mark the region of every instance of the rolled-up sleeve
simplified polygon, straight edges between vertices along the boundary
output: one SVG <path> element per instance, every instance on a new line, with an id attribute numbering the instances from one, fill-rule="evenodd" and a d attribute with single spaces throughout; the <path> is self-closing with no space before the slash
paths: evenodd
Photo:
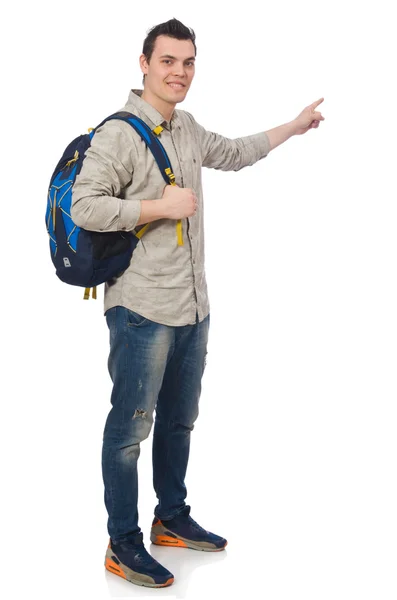
<path id="1" fill-rule="evenodd" d="M 208 131 L 202 126 L 196 122 L 193 116 L 189 113 L 187 113 L 192 120 L 198 136 L 198 141 L 202 154 L 202 166 L 227 171 L 237 171 L 247 166 L 251 166 L 261 159 L 267 156 L 271 149 L 270 142 L 266 132 L 262 132 L 247 136 L 233 139 L 228 138 L 214 132 Z"/>
<path id="2" fill-rule="evenodd" d="M 133 230 L 140 217 L 141 207 L 140 200 L 125 200 L 120 197 L 123 189 L 131 183 L 137 154 L 132 128 L 124 122 L 112 120 L 107 122 L 97 130 L 91 141 L 91 145 L 86 152 L 81 171 L 76 178 L 73 188 L 72 195 L 71 217 L 76 225 L 88 230 L 106 232 L 124 230 L 129 231 Z"/>

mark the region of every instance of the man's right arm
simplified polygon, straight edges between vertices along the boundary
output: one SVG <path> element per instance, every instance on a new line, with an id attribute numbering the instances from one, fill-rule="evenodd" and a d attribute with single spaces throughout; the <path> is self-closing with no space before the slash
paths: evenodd
<path id="1" fill-rule="evenodd" d="M 93 231 L 105 232 L 125 230 L 132 231 L 136 226 L 166 217 L 167 205 L 161 199 L 151 200 L 124 200 L 119 197 L 122 190 L 132 181 L 134 165 L 137 161 L 137 151 L 131 128 L 117 121 L 109 121 L 97 130 L 86 153 L 81 171 L 77 177 L 73 189 L 72 198 L 71 217 L 76 225 L 85 229 Z"/>
<path id="2" fill-rule="evenodd" d="M 196 209 L 197 199 L 193 190 L 169 185 L 164 186 L 162 198 L 143 200 L 125 200 L 119 197 L 122 190 L 132 181 L 134 166 L 139 159 L 131 127 L 122 122 L 108 121 L 96 132 L 91 141 L 91 146 L 87 149 L 81 171 L 77 177 L 73 187 L 71 213 L 72 220 L 78 226 L 88 230 L 100 232 L 131 231 L 137 226 L 161 219 L 179 219 L 194 215 Z"/>

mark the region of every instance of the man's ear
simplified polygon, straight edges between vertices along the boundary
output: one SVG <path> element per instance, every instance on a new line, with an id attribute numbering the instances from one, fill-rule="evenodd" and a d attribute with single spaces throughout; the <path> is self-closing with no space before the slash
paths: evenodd
<path id="1" fill-rule="evenodd" d="M 148 73 L 145 72 L 145 69 L 147 69 L 148 65 L 146 57 L 144 54 L 141 54 L 139 58 L 139 61 L 142 72 L 144 75 Z"/>

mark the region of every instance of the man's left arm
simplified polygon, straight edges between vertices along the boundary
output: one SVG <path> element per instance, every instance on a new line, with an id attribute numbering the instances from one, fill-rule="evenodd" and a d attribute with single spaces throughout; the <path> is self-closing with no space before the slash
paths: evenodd
<path id="1" fill-rule="evenodd" d="M 261 159 L 267 156 L 270 151 L 294 135 L 299 135 L 313 128 L 317 128 L 320 121 L 325 119 L 315 109 L 324 99 L 322 98 L 306 108 L 293 121 L 267 131 L 235 139 L 230 139 L 213 132 L 208 131 L 198 124 L 190 113 L 186 113 L 191 119 L 195 126 L 198 136 L 198 141 L 202 154 L 201 158 L 202 166 L 227 171 L 237 171 L 247 166 L 251 166 Z"/>

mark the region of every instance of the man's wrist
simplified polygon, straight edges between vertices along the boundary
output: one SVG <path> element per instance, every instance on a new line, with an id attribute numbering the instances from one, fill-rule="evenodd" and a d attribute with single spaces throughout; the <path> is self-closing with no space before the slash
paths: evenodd
<path id="1" fill-rule="evenodd" d="M 288 124 L 290 127 L 290 137 L 297 135 L 298 129 L 299 129 L 299 125 L 296 119 L 295 119 L 288 123 Z"/>
<path id="2" fill-rule="evenodd" d="M 141 208 L 140 212 L 140 216 L 136 225 L 139 225 L 158 220 L 165 218 L 167 218 L 167 207 L 166 203 L 161 197 L 160 199 L 146 200 L 141 200 L 140 202 Z"/>
<path id="3" fill-rule="evenodd" d="M 297 134 L 298 126 L 296 120 L 293 120 L 270 130 L 266 132 L 270 142 L 271 150 L 280 145 L 293 136 Z"/>

